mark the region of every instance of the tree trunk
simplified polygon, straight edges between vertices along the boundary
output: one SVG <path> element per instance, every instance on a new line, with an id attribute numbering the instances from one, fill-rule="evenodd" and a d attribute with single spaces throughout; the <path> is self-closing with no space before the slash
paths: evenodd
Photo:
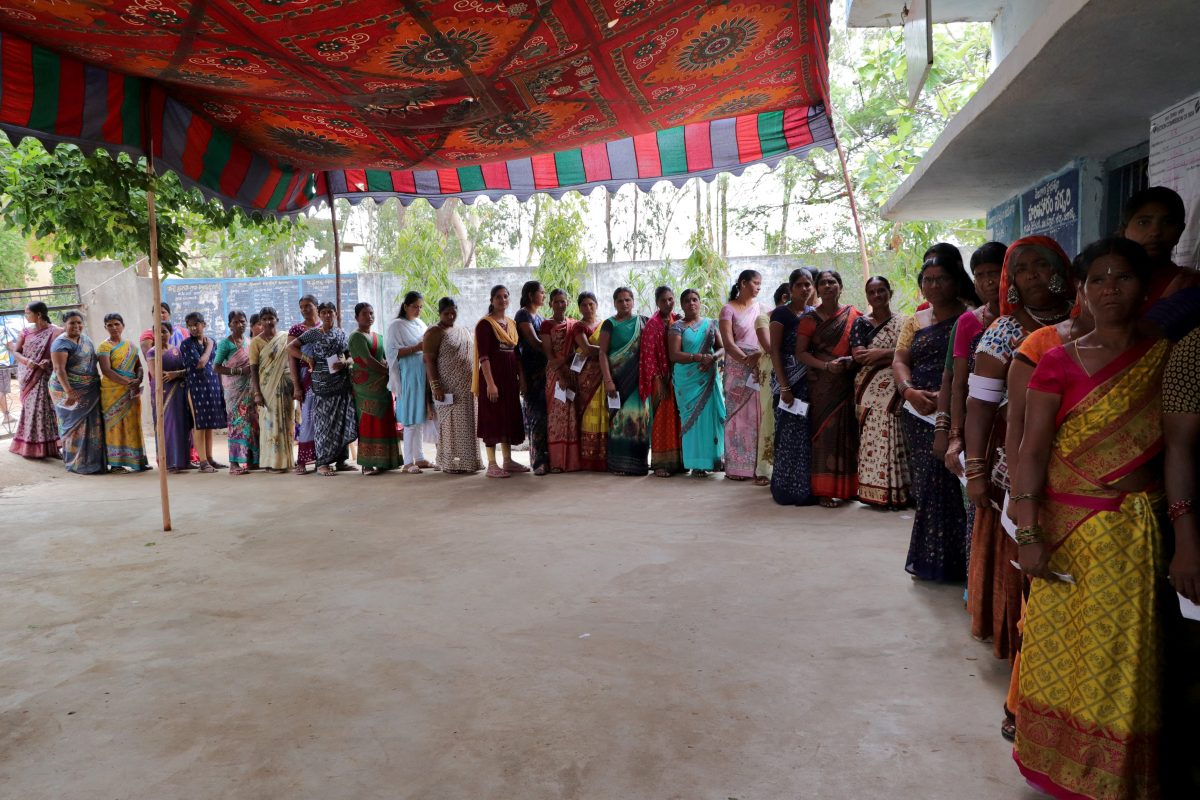
<path id="1" fill-rule="evenodd" d="M 703 181 L 698 177 L 694 179 L 695 183 L 696 213 L 696 233 L 698 238 L 703 236 L 704 227 L 703 226 L 702 203 L 702 187 Z"/>
<path id="2" fill-rule="evenodd" d="M 605 217 L 606 239 L 606 262 L 613 263 L 615 252 L 612 235 L 612 192 L 605 188 Z"/>
<path id="3" fill-rule="evenodd" d="M 720 222 L 720 253 L 722 257 L 727 257 L 728 204 L 727 196 L 728 190 L 728 176 L 722 175 L 718 178 L 719 184 L 718 203 Z"/>
<path id="4" fill-rule="evenodd" d="M 630 240 L 631 244 L 631 260 L 636 262 L 639 248 L 638 233 L 638 218 L 639 190 L 636 184 L 633 188 L 633 212 L 632 231 Z"/>
<path id="5" fill-rule="evenodd" d="M 534 201 L 534 209 L 530 232 L 529 245 L 526 256 L 522 264 L 523 267 L 527 267 L 532 261 L 534 250 L 534 243 L 536 239 L 538 227 L 542 212 L 543 199 L 539 196 L 535 196 Z"/>

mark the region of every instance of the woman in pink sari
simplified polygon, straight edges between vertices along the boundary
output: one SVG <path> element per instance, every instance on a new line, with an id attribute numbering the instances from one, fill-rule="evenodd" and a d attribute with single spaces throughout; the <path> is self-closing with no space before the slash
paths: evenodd
<path id="1" fill-rule="evenodd" d="M 51 323 L 45 303 L 39 301 L 28 304 L 25 311 L 26 320 L 32 324 L 23 330 L 16 343 L 8 345 L 18 366 L 21 410 L 17 429 L 9 452 L 31 459 L 60 457 L 58 427 L 48 388 L 48 383 L 52 370 L 50 355 L 51 344 L 63 330 Z"/>
<path id="2" fill-rule="evenodd" d="M 758 465 L 758 436 L 762 410 L 759 400 L 759 390 L 766 376 L 760 368 L 760 357 L 763 351 L 755 325 L 758 318 L 763 312 L 756 299 L 761 287 L 761 275 L 753 270 L 743 270 L 731 290 L 729 302 L 722 308 L 719 318 L 721 338 L 725 345 L 725 398 L 727 415 L 725 425 L 725 478 L 741 481 L 754 478 L 757 485 L 770 485 L 766 475 L 755 476 Z"/>

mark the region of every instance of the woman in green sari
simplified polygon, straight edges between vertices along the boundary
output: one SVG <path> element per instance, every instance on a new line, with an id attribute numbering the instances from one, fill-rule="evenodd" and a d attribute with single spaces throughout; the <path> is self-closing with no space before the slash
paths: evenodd
<path id="1" fill-rule="evenodd" d="M 717 322 L 700 317 L 702 304 L 699 294 L 695 289 L 686 289 L 681 296 L 681 307 L 684 313 L 683 319 L 672 324 L 668 331 L 668 356 L 673 365 L 673 384 L 682 425 L 682 450 L 684 467 L 695 475 L 721 469 L 725 446 L 724 431 L 726 412 L 721 374 L 717 364 L 724 352 Z"/>
<path id="2" fill-rule="evenodd" d="M 365 475 L 377 475 L 402 466 L 396 432 L 395 410 L 388 384 L 390 375 L 382 337 L 370 331 L 375 319 L 373 308 L 369 303 L 361 302 L 355 306 L 356 331 L 349 336 L 349 350 L 353 363 L 351 378 L 358 417 L 358 447 L 356 460 Z"/>
<path id="3" fill-rule="evenodd" d="M 646 318 L 632 313 L 634 302 L 633 291 L 621 286 L 614 293 L 614 305 L 617 313 L 602 324 L 599 347 L 601 372 L 610 410 L 615 399 L 620 405 L 610 413 L 608 452 L 608 470 L 620 475 L 647 475 L 650 440 L 650 409 L 642 400 L 639 393 L 640 342 Z"/>

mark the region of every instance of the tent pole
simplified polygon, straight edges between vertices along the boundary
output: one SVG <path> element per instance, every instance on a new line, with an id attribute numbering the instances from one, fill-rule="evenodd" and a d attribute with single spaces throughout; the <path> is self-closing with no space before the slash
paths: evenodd
<path id="1" fill-rule="evenodd" d="M 154 301 L 151 318 L 156 343 L 154 349 L 155 354 L 153 366 L 154 384 L 153 403 L 156 410 L 155 437 L 163 527 L 164 531 L 172 531 L 169 500 L 165 447 L 164 416 L 163 347 L 157 343 L 161 333 L 160 310 L 159 305 L 162 295 L 158 256 L 158 248 L 155 206 L 153 156 L 152 149 L 147 153 L 146 167 L 149 178 L 149 185 L 147 189 L 147 201 L 149 232 L 149 255 Z"/>
<path id="2" fill-rule="evenodd" d="M 330 209 L 333 243 L 333 263 L 335 275 L 335 304 L 336 314 L 339 326 L 341 325 L 341 303 L 342 293 L 341 288 L 340 241 L 336 213 L 335 200 L 326 173 L 326 195 Z"/>
<path id="3" fill-rule="evenodd" d="M 848 169 L 846 155 L 832 122 L 831 116 L 831 129 L 839 157 L 845 186 L 855 228 L 859 246 L 863 278 L 864 282 L 870 279 L 871 274 L 866 243 L 861 223 L 850 174 Z"/>

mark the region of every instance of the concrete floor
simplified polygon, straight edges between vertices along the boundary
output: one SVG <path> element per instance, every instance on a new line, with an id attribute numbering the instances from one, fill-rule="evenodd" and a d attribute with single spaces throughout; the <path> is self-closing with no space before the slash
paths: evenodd
<path id="1" fill-rule="evenodd" d="M 478 476 L 206 476 L 193 473 L 171 478 L 175 532 L 160 531 L 156 474 L 88 478 L 66 475 L 59 465 L 30 465 L 4 452 L 0 457 L 0 754 L 0 796 L 23 800 L 383 799 L 790 800 L 794 798 L 1030 798 L 997 731 L 1008 669 L 969 637 L 959 588 L 915 585 L 902 570 L 911 519 L 857 507 L 780 509 L 763 489 L 713 478 L 640 479 L 590 474 L 490 481 Z"/>

